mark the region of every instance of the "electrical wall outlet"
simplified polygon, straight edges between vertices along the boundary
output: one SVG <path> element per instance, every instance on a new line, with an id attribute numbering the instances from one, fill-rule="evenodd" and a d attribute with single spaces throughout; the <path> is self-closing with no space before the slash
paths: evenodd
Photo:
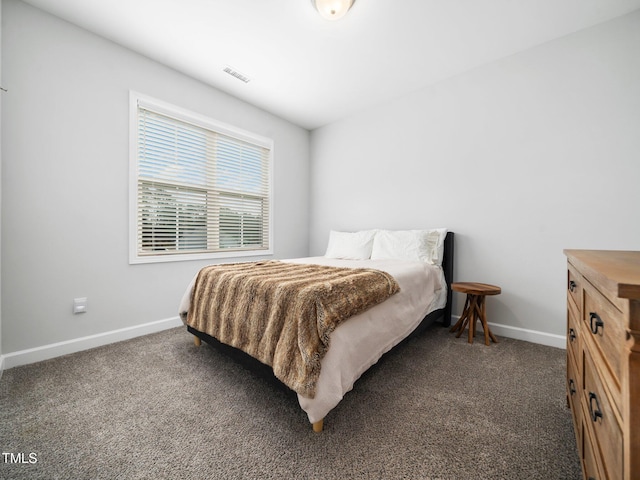
<path id="1" fill-rule="evenodd" d="M 73 313 L 76 314 L 85 313 L 87 312 L 88 302 L 86 297 L 82 297 L 80 298 L 74 298 L 73 303 Z"/>

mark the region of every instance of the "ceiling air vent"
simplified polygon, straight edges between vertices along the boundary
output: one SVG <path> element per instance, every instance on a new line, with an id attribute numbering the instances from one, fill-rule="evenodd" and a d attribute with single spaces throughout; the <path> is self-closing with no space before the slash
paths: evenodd
<path id="1" fill-rule="evenodd" d="M 244 82 L 244 83 L 248 83 L 250 80 L 249 78 L 231 67 L 227 66 L 225 66 L 223 70 L 223 71 L 236 78 Z"/>

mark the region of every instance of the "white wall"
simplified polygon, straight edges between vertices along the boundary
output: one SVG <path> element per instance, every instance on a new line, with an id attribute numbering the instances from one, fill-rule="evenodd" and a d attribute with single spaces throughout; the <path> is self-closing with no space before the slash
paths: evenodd
<path id="1" fill-rule="evenodd" d="M 2 189 L 1 183 L 2 174 L 1 176 L 2 168 L 2 129 L 1 114 L 0 116 L 0 252 L 1 250 L 1 235 L 2 203 Z M 4 369 L 4 358 L 2 352 L 2 305 L 1 294 L 0 297 L 0 379 Z M 0 87 L 2 84 L 2 5 L 0 1 Z M 2 110 L 2 97 L 4 92 L 0 91 L 0 113 Z M 0 254 L 0 272 L 2 267 L 2 260 Z M 0 276 L 0 293 L 1 291 L 1 274 Z"/>
<path id="2" fill-rule="evenodd" d="M 577 33 L 477 69 L 312 132 L 311 145 L 311 254 L 323 254 L 330 229 L 449 227 L 457 233 L 455 280 L 493 283 L 502 287 L 502 295 L 487 300 L 489 321 L 505 326 L 499 332 L 516 336 L 520 328 L 562 336 L 565 329 L 565 248 L 640 249 L 640 11 Z M 457 297 L 454 312 L 460 314 L 463 299 Z"/>
<path id="3" fill-rule="evenodd" d="M 273 139 L 274 143 L 274 258 L 307 256 L 308 250 L 309 132 L 139 55 L 16 0 L 4 0 L 2 56 L 4 82 L 9 91 L 2 106 L 3 165 L 2 188 L 2 353 L 7 354 L 176 317 L 178 304 L 189 280 L 205 262 L 175 262 L 167 264 L 128 265 L 128 179 L 129 93 L 131 89 Z M 88 296 L 88 313 L 80 315 L 71 314 L 73 297 Z"/>
<path id="4" fill-rule="evenodd" d="M 492 64 L 312 132 L 310 143 L 307 131 L 16 0 L 3 0 L 1 53 L 3 94 L 2 109 L 1 323 L 0 356 L 173 318 L 186 283 L 204 262 L 128 265 L 128 91 L 132 89 L 275 139 L 275 259 L 324 253 L 329 229 L 448 227 L 457 232 L 456 279 L 500 284 L 504 293 L 487 301 L 490 321 L 507 327 L 564 335 L 565 263 L 562 248 L 640 249 L 640 225 L 636 218 L 640 194 L 640 11 Z M 89 313 L 79 316 L 70 314 L 73 297 L 89 296 Z"/>

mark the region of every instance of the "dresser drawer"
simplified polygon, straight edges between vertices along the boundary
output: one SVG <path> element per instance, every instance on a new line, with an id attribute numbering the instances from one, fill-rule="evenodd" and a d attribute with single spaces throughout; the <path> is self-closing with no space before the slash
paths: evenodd
<path id="1" fill-rule="evenodd" d="M 593 431 L 593 446 L 597 456 L 601 461 L 602 468 L 608 478 L 615 479 L 622 478 L 623 452 L 623 439 L 622 432 L 615 415 L 613 406 L 595 369 L 593 361 L 588 351 L 584 351 L 584 387 L 582 397 L 584 417 L 583 421 L 588 424 L 583 437 L 592 437 L 586 432 Z"/>
<path id="2" fill-rule="evenodd" d="M 579 360 L 581 357 L 581 351 L 582 347 L 581 342 L 581 338 L 580 317 L 576 311 L 576 309 L 572 302 L 568 300 L 567 321 L 567 350 L 573 357 L 574 362 L 578 367 L 577 372 L 581 373 L 582 369 Z"/>
<path id="3" fill-rule="evenodd" d="M 622 348 L 626 341 L 626 335 L 622 313 L 616 308 L 596 289 L 587 282 L 584 283 L 584 303 L 583 322 L 581 329 L 584 337 L 589 337 L 597 347 L 607 368 L 612 375 L 615 382 L 618 395 L 615 400 L 619 407 L 619 397 L 624 357 L 624 352 Z"/>
<path id="4" fill-rule="evenodd" d="M 582 393 L 582 389 L 581 385 L 582 381 L 579 375 L 575 364 L 575 360 L 571 354 L 567 351 L 567 377 L 566 379 L 567 397 L 573 420 L 576 438 L 576 444 L 581 446 L 582 440 L 582 413 L 580 401 Z"/>
<path id="5" fill-rule="evenodd" d="M 582 277 L 575 269 L 571 264 L 568 264 L 567 287 L 567 291 L 568 297 L 574 304 L 578 312 L 578 317 L 581 317 L 582 301 L 582 285 L 583 281 Z"/>
<path id="6" fill-rule="evenodd" d="M 595 450 L 590 437 L 588 435 L 584 435 L 584 439 L 582 444 L 584 476 L 584 480 L 604 480 L 606 477 L 601 473 L 595 454 L 594 455 Z M 583 429 L 586 429 L 586 425 L 582 425 Z"/>

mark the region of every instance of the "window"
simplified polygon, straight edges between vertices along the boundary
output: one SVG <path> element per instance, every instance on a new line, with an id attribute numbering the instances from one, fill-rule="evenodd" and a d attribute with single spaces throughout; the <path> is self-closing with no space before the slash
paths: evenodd
<path id="1" fill-rule="evenodd" d="M 164 103 L 131 92 L 131 230 L 130 263 L 137 263 L 266 254 L 272 253 L 271 240 L 271 185 L 272 141 Z"/>

